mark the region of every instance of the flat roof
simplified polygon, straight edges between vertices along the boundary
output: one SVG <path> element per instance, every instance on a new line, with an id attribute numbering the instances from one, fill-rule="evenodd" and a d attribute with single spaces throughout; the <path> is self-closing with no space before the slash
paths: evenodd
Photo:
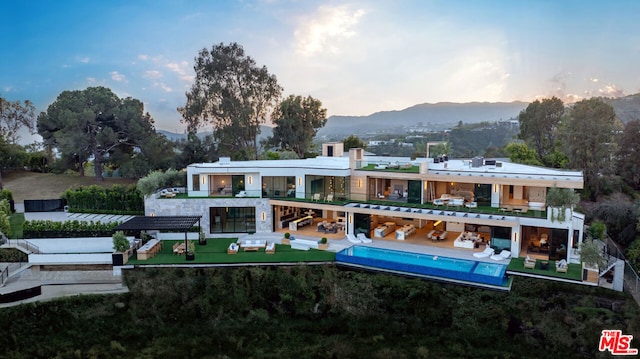
<path id="1" fill-rule="evenodd" d="M 137 216 L 117 226 L 114 230 L 177 230 L 186 232 L 196 223 L 201 219 L 201 216 Z"/>

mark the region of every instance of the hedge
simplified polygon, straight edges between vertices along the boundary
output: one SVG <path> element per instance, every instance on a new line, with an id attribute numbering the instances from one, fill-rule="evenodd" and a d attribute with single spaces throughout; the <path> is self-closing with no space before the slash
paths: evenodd
<path id="1" fill-rule="evenodd" d="M 124 186 L 120 185 L 115 185 L 110 188 L 105 188 L 100 186 L 92 185 L 87 187 L 80 187 L 68 190 L 63 193 L 62 197 L 67 200 L 68 207 L 70 212 L 87 213 L 126 214 L 144 214 L 144 199 L 142 194 L 137 190 L 135 185 Z"/>

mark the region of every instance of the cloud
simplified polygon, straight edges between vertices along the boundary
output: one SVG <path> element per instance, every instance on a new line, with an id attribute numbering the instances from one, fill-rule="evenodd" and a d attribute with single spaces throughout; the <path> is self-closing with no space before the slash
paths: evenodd
<path id="1" fill-rule="evenodd" d="M 621 97 L 625 96 L 624 92 L 622 89 L 618 89 L 615 84 L 611 84 L 613 85 L 607 85 L 600 89 L 598 91 L 601 96 L 617 98 L 617 97 Z"/>
<path id="2" fill-rule="evenodd" d="M 305 16 L 300 18 L 298 27 L 294 32 L 296 52 L 304 56 L 312 56 L 321 52 L 340 53 L 340 40 L 351 38 L 356 35 L 355 28 L 359 21 L 366 13 L 363 9 L 352 10 L 348 5 L 334 6 L 320 6 L 315 13 L 309 16 Z"/>
<path id="3" fill-rule="evenodd" d="M 148 60 L 148 55 L 144 54 L 140 54 L 139 56 L 138 54 L 138 59 L 145 61 Z"/>
<path id="4" fill-rule="evenodd" d="M 3 91 L 6 92 L 11 92 L 13 89 L 13 87 L 9 86 L 5 86 L 4 88 L 3 86 Z"/>
<path id="5" fill-rule="evenodd" d="M 179 75 L 179 78 L 184 81 L 191 83 L 195 76 L 189 73 L 188 74 L 189 64 L 187 61 L 183 61 L 179 63 L 168 63 L 164 65 L 167 68 L 173 72 Z"/>
<path id="6" fill-rule="evenodd" d="M 125 82 L 127 81 L 125 75 L 121 74 L 117 71 L 112 71 L 111 73 L 110 71 L 111 79 L 118 82 Z"/>
<path id="7" fill-rule="evenodd" d="M 90 62 L 90 58 L 88 57 L 81 57 L 77 59 L 79 62 L 84 63 L 85 63 L 85 64 Z"/>
<path id="8" fill-rule="evenodd" d="M 154 86 L 157 87 L 161 88 L 163 91 L 168 92 L 172 92 L 172 88 L 170 87 L 166 84 L 162 82 L 154 82 Z"/>
<path id="9" fill-rule="evenodd" d="M 86 78 L 86 80 L 89 84 L 93 84 L 97 82 L 97 79 L 93 77 L 90 77 Z"/>
<path id="10" fill-rule="evenodd" d="M 156 70 L 147 70 L 143 75 L 143 77 L 153 79 L 157 79 L 163 77 L 163 75 L 160 71 Z"/>
<path id="11" fill-rule="evenodd" d="M 599 81 L 599 79 L 597 78 L 590 78 L 589 80 L 594 83 L 598 83 Z"/>

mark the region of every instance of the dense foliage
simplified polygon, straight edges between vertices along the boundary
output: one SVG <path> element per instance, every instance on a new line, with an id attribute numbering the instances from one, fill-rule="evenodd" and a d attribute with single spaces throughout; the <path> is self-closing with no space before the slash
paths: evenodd
<path id="1" fill-rule="evenodd" d="M 318 129 L 324 126 L 328 120 L 326 116 L 327 110 L 322 107 L 322 102 L 310 96 L 305 97 L 291 95 L 280 102 L 275 108 L 271 115 L 271 119 L 275 126 L 273 130 L 273 136 L 266 141 L 274 146 L 284 150 L 291 150 L 295 152 L 299 158 L 306 158 L 312 147 L 312 140 L 316 136 Z"/>
<path id="2" fill-rule="evenodd" d="M 276 76 L 269 73 L 266 66 L 259 67 L 253 58 L 245 54 L 244 48 L 236 43 L 225 44 L 221 43 L 213 46 L 210 50 L 202 49 L 196 58 L 194 68 L 196 75 L 194 83 L 188 93 L 185 106 L 178 109 L 188 127 L 189 132 L 196 133 L 199 128 L 210 123 L 214 128 L 214 134 L 221 155 L 229 156 L 235 159 L 257 159 L 258 153 L 257 136 L 260 132 L 260 125 L 265 122 L 269 113 L 279 99 L 282 89 L 277 82 Z"/>
<path id="3" fill-rule="evenodd" d="M 91 160 L 95 170 L 95 176 L 98 181 L 103 180 L 103 165 L 123 166 L 123 171 L 135 175 L 139 174 L 138 170 L 143 167 L 142 176 L 150 170 L 169 167 L 170 161 L 166 157 L 172 154 L 171 143 L 155 131 L 154 122 L 149 113 L 145 113 L 143 102 L 129 97 L 121 99 L 109 89 L 104 87 L 90 87 L 84 90 L 63 91 L 51 105 L 37 117 L 37 128 L 47 148 L 57 150 L 68 168 L 77 170 L 84 176 L 84 164 Z"/>
<path id="4" fill-rule="evenodd" d="M 45 357 L 69 358 L 86 357 L 156 358 L 164 357 L 223 358 L 439 358 L 463 357 L 486 358 L 530 358 L 544 353 L 554 357 L 604 357 L 598 350 L 598 340 L 603 329 L 619 329 L 636 337 L 640 334 L 640 314 L 634 301 L 623 294 L 572 284 L 517 278 L 510 294 L 389 275 L 340 270 L 333 266 L 297 266 L 293 267 L 264 267 L 165 269 L 158 268 L 138 269 L 125 275 L 130 293 L 122 295 L 84 296 L 3 309 L 0 316 L 0 345 L 4 352 L 0 357 L 22 358 Z"/>
<path id="5" fill-rule="evenodd" d="M 143 178 L 140 179 L 137 184 L 137 189 L 143 196 L 149 195 L 161 189 L 177 187 L 186 187 L 187 180 L 186 177 L 186 172 L 171 169 L 164 172 L 160 171 L 153 171 Z"/>
<path id="6" fill-rule="evenodd" d="M 68 190 L 63 193 L 62 197 L 67 200 L 70 212 L 91 213 L 124 214 L 144 214 L 144 200 L 142 195 L 137 189 L 135 185 L 126 186 L 114 185 L 110 188 L 106 188 L 101 186 L 92 185 L 87 187 L 80 187 Z"/>
<path id="7" fill-rule="evenodd" d="M 25 239 L 30 238 L 68 238 L 91 237 L 111 237 L 115 228 L 120 222 L 112 222 L 106 223 L 89 221 L 89 222 L 75 220 L 62 222 L 47 220 L 29 220 L 24 222 L 23 229 L 23 236 Z"/>

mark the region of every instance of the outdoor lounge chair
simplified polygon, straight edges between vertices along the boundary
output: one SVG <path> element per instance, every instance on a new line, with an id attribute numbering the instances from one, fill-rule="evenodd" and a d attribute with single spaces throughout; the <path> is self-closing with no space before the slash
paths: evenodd
<path id="1" fill-rule="evenodd" d="M 268 242 L 268 243 L 265 248 L 265 253 L 270 254 L 274 254 L 276 250 L 275 242 Z"/>
<path id="2" fill-rule="evenodd" d="M 556 272 L 561 273 L 566 273 L 568 268 L 568 264 L 567 263 L 565 259 L 556 262 Z"/>
<path id="3" fill-rule="evenodd" d="M 366 236 L 364 233 L 358 233 L 357 238 L 360 242 L 365 243 L 372 243 L 372 240 L 367 237 Z"/>
<path id="4" fill-rule="evenodd" d="M 239 247 L 238 243 L 232 242 L 229 246 L 227 250 L 227 253 L 230 254 L 237 254 Z"/>
<path id="5" fill-rule="evenodd" d="M 494 255 L 495 251 L 494 249 L 487 245 L 483 252 L 477 252 L 473 253 L 473 256 L 479 258 L 485 258 Z"/>
<path id="6" fill-rule="evenodd" d="M 511 252 L 508 250 L 502 250 L 499 254 L 495 254 L 490 257 L 491 259 L 499 261 L 506 259 L 509 259 L 511 256 Z"/>
<path id="7" fill-rule="evenodd" d="M 237 194 L 236 195 L 235 197 L 239 198 L 246 197 L 247 197 L 247 195 L 246 191 L 242 190 Z"/>
<path id="8" fill-rule="evenodd" d="M 533 259 L 528 256 L 525 259 L 524 263 L 524 267 L 529 269 L 533 269 L 535 268 L 536 260 L 535 258 Z"/>
<path id="9" fill-rule="evenodd" d="M 358 244 L 362 242 L 353 235 L 354 234 L 347 234 L 347 238 L 351 243 Z"/>

